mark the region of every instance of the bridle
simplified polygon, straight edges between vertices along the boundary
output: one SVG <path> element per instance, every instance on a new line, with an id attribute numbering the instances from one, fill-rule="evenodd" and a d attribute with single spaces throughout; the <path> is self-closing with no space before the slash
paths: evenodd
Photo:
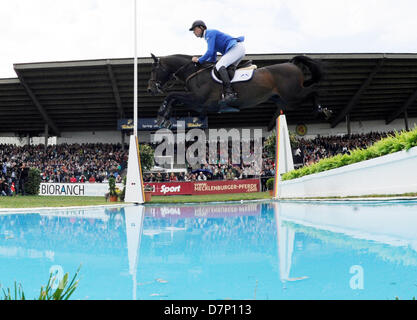
<path id="1" fill-rule="evenodd" d="M 156 72 L 152 72 L 151 75 L 151 79 L 148 81 L 152 82 L 160 93 L 164 93 L 164 91 L 172 88 L 178 81 L 183 82 L 185 82 L 178 78 L 177 74 L 194 62 L 191 61 L 183 65 L 170 75 L 169 79 L 166 81 L 164 85 L 160 84 L 162 83 L 156 79 Z M 171 72 L 165 68 L 160 62 L 160 58 L 158 58 L 156 62 L 154 64 L 155 69 L 158 68 L 164 72 L 168 74 Z"/>
<path id="2" fill-rule="evenodd" d="M 156 73 L 155 69 L 158 68 L 167 73 L 169 73 L 169 71 L 164 68 L 160 63 L 160 59 L 158 58 L 159 59 L 155 62 L 154 63 L 154 68 L 151 73 L 151 77 L 149 81 L 150 82 L 154 84 L 159 93 L 163 93 L 166 88 L 165 87 L 171 78 L 163 85 L 162 86 L 161 82 L 156 79 Z"/>

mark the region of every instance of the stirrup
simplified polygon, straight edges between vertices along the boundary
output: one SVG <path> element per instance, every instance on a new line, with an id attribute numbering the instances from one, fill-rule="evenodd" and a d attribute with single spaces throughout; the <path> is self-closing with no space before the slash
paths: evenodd
<path id="1" fill-rule="evenodd" d="M 227 93 L 222 95 L 222 97 L 221 102 L 224 103 L 228 104 L 228 103 L 236 101 L 238 98 L 237 99 L 237 95 L 234 91 L 233 93 Z"/>

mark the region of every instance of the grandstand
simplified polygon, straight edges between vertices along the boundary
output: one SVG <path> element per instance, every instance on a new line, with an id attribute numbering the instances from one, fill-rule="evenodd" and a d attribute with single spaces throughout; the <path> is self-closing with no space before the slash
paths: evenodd
<path id="1" fill-rule="evenodd" d="M 104 142 L 119 143 L 125 140 L 125 135 L 118 127 L 118 119 L 133 119 L 133 59 L 95 60 L 14 64 L 17 77 L 10 79 L 0 79 L 0 137 L 25 137 L 21 143 L 27 143 L 27 137 L 56 137 L 55 143 L 87 143 Z M 411 127 L 416 123 L 417 113 L 417 54 L 307 54 L 311 57 L 322 61 L 326 70 L 326 75 L 319 88 L 319 98 L 322 105 L 333 110 L 333 116 L 328 122 L 314 116 L 311 109 L 311 102 L 307 101 L 298 110 L 285 112 L 290 130 L 294 132 L 296 124 L 305 124 L 308 135 L 333 135 L 349 133 L 364 133 L 368 131 L 386 131 Z M 263 128 L 265 136 L 273 128 L 278 114 L 275 106 L 271 101 L 260 105 L 255 109 L 248 109 L 237 114 L 208 114 L 208 127 L 213 128 L 237 128 L 252 127 Z M 154 118 L 164 96 L 151 96 L 146 91 L 152 58 L 138 58 L 139 82 L 139 118 Z M 252 60 L 258 67 L 288 61 L 296 54 L 248 54 L 245 59 Z M 176 117 L 194 116 L 190 112 L 179 106 L 175 113 Z M 149 142 L 149 131 L 140 131 L 139 138 L 141 142 Z M 171 90 L 183 90 L 180 84 Z"/>
<path id="2" fill-rule="evenodd" d="M 0 144 L 7 143 L 0 148 L 1 164 L 9 165 L 11 155 L 16 154 L 15 165 L 20 166 L 22 161 L 40 166 L 47 181 L 65 181 L 73 175 L 79 180 L 88 181 L 92 177 L 95 182 L 105 182 L 110 175 L 123 176 L 127 162 L 126 138 L 131 131 L 122 129 L 119 123 L 130 121 L 133 116 L 133 59 L 106 59 L 100 60 L 70 61 L 14 64 L 17 78 L 0 79 Z M 327 121 L 313 113 L 311 101 L 306 101 L 298 110 L 285 112 L 290 132 L 298 134 L 299 150 L 296 160 L 301 164 L 307 164 L 329 155 L 346 152 L 351 147 L 365 146 L 382 137 L 384 132 L 411 128 L 417 124 L 417 54 L 307 54 L 312 58 L 321 60 L 326 72 L 325 77 L 319 87 L 319 98 L 321 105 L 333 110 L 333 116 Z M 269 136 L 279 112 L 273 102 L 267 102 L 236 114 L 207 114 L 207 128 L 262 128 L 263 139 Z M 164 99 L 164 95 L 152 96 L 146 92 L 152 59 L 144 57 L 138 59 L 139 81 L 139 118 L 151 121 L 156 118 L 157 111 Z M 259 67 L 287 61 L 297 54 L 250 54 L 245 57 Z M 217 179 L 243 178 L 248 176 L 243 168 L 218 167 L 209 168 Z M 175 173 L 175 179 L 197 180 L 198 176 L 190 173 L 197 168 L 180 167 L 173 163 L 162 171 Z M 138 133 L 139 143 L 149 143 L 153 130 L 144 128 Z M 178 119 L 196 116 L 179 105 L 174 114 Z M 171 175 L 159 177 L 158 170 L 154 170 L 154 175 L 145 175 L 145 180 L 170 181 Z M 273 176 L 273 162 L 264 161 L 262 176 Z M 57 177 L 56 166 L 68 168 L 68 160 L 72 161 L 73 167 L 65 173 L 65 177 Z M 79 165 L 77 156 L 81 152 L 86 165 Z M 97 152 L 109 161 L 104 163 L 96 156 Z M 179 83 L 170 90 L 182 91 Z M 67 149 L 70 153 L 66 158 L 61 156 Z M 27 159 L 27 153 L 38 156 Z"/>

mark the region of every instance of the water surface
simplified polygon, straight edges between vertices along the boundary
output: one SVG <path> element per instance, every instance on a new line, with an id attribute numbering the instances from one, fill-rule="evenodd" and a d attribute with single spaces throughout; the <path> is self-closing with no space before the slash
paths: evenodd
<path id="1" fill-rule="evenodd" d="M 50 271 L 73 274 L 81 264 L 80 284 L 71 299 L 337 299 L 412 299 L 417 293 L 417 201 L 296 203 L 266 201 L 258 202 L 208 205 L 130 206 L 115 208 L 40 210 L 33 212 L 0 212 L 0 282 L 3 287 L 12 287 L 14 280 L 22 283 L 27 299 L 38 295 L 41 286 L 46 284 Z"/>

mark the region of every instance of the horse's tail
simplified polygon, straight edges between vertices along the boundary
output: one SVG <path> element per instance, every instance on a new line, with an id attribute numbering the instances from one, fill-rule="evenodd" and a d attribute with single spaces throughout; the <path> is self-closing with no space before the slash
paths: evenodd
<path id="1" fill-rule="evenodd" d="M 309 57 L 298 55 L 300 56 L 296 56 L 289 61 L 295 65 L 300 64 L 305 65 L 309 70 L 311 73 L 311 79 L 308 80 L 303 83 L 303 87 L 308 87 L 319 82 L 322 79 L 323 75 L 323 69 L 320 62 Z"/>

